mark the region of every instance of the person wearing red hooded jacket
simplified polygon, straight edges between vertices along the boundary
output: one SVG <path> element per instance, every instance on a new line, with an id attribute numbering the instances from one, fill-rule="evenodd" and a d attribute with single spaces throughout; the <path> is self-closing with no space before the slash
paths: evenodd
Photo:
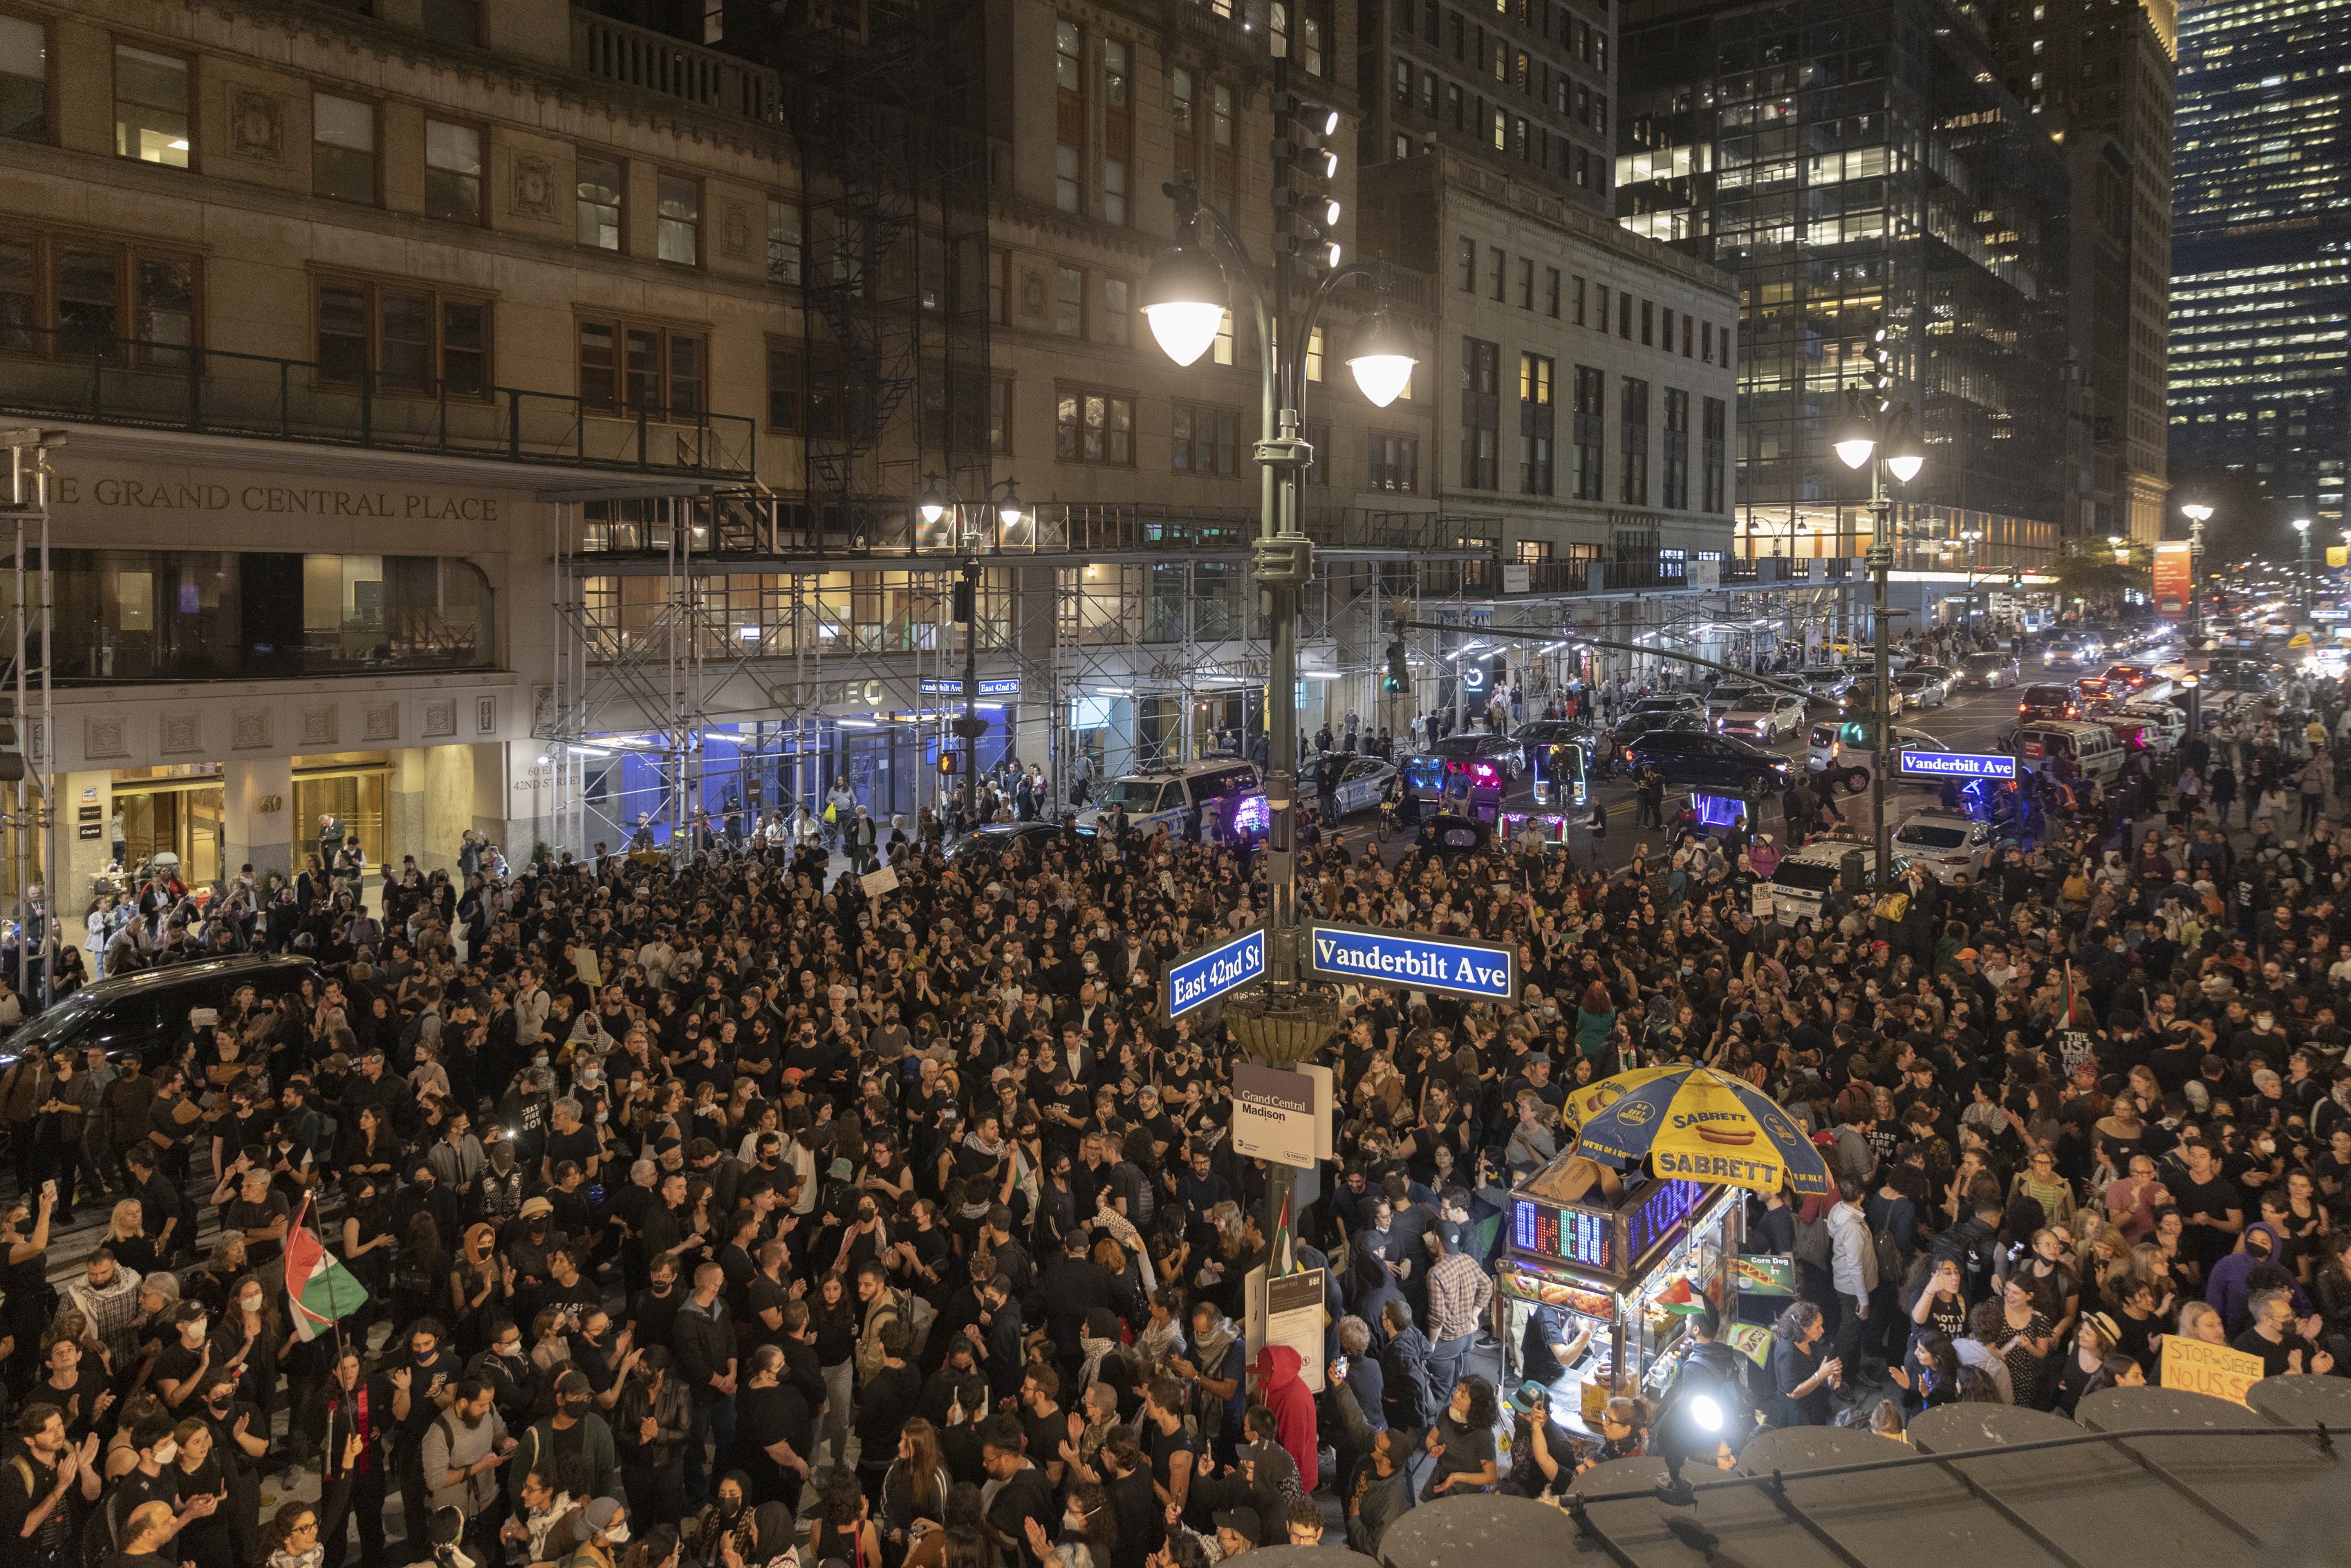
<path id="1" fill-rule="evenodd" d="M 1320 1470 L 1316 1409 L 1312 1395 L 1301 1377 L 1301 1357 L 1290 1346 L 1277 1344 L 1261 1349 L 1249 1369 L 1258 1381 L 1264 1404 L 1276 1418 L 1276 1439 L 1296 1464 L 1305 1490 L 1312 1492 Z"/>

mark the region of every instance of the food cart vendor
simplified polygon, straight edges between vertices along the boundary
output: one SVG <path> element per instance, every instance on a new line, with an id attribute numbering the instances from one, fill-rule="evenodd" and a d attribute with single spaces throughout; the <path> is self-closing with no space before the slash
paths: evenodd
<path id="1" fill-rule="evenodd" d="M 1541 1383 L 1552 1394 L 1554 1409 L 1576 1410 L 1580 1397 L 1575 1381 L 1567 1373 L 1586 1352 L 1599 1323 L 1559 1305 L 1538 1305 L 1531 1312 L 1522 1338 L 1521 1363 L 1525 1378 Z"/>

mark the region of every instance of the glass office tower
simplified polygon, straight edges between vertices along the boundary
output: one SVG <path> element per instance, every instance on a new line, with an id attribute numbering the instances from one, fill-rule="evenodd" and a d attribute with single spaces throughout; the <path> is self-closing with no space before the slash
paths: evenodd
<path id="1" fill-rule="evenodd" d="M 2221 0 L 2181 8 L 2171 311 L 2170 444 L 2172 464 L 2249 472 L 2288 514 L 2314 517 L 2329 541 L 2345 520 L 2345 463 L 2351 442 L 2351 356 L 2345 342 L 2351 307 L 2351 117 L 2339 71 L 2351 54 L 2351 0 Z"/>
<path id="2" fill-rule="evenodd" d="M 2064 165 L 1995 74 L 1976 13 L 1938 0 L 1807 0 L 1770 4 L 1629 0 L 1622 11 L 1619 221 L 1730 270 L 1743 285 L 1739 505 L 1746 553 L 1851 558 L 1865 548 L 1867 477 L 1845 468 L 1828 445 L 1844 386 L 1861 382 L 1883 331 L 1894 401 L 1914 405 L 1928 465 L 1902 493 L 1902 565 L 1928 567 L 1952 556 L 1927 543 L 1980 528 L 1985 566 L 2043 559 L 2066 513 L 2072 406 L 2065 337 L 2066 178 Z"/>

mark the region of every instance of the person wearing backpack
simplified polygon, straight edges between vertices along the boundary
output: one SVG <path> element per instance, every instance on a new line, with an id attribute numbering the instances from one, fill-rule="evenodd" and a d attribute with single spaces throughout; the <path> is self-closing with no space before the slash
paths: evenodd
<path id="1" fill-rule="evenodd" d="M 1917 1215 L 1928 1194 L 1925 1175 L 1917 1166 L 1890 1166 L 1862 1207 L 1875 1250 L 1878 1283 L 1873 1294 L 1870 1317 L 1862 1335 L 1863 1356 L 1876 1355 L 1889 1365 L 1899 1364 L 1907 1352 L 1909 1322 L 1898 1306 L 1899 1282 L 1907 1279 L 1917 1247 Z"/>

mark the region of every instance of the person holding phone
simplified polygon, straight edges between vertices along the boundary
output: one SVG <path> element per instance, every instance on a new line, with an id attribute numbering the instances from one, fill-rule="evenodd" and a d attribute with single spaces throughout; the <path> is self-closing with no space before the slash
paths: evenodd
<path id="1" fill-rule="evenodd" d="M 1842 1385 L 1843 1363 L 1823 1351 L 1826 1322 L 1818 1305 L 1802 1300 L 1791 1303 L 1775 1324 L 1769 1364 L 1773 1392 L 1768 1407 L 1772 1427 L 1827 1426 L 1832 1413 L 1831 1391 Z"/>

